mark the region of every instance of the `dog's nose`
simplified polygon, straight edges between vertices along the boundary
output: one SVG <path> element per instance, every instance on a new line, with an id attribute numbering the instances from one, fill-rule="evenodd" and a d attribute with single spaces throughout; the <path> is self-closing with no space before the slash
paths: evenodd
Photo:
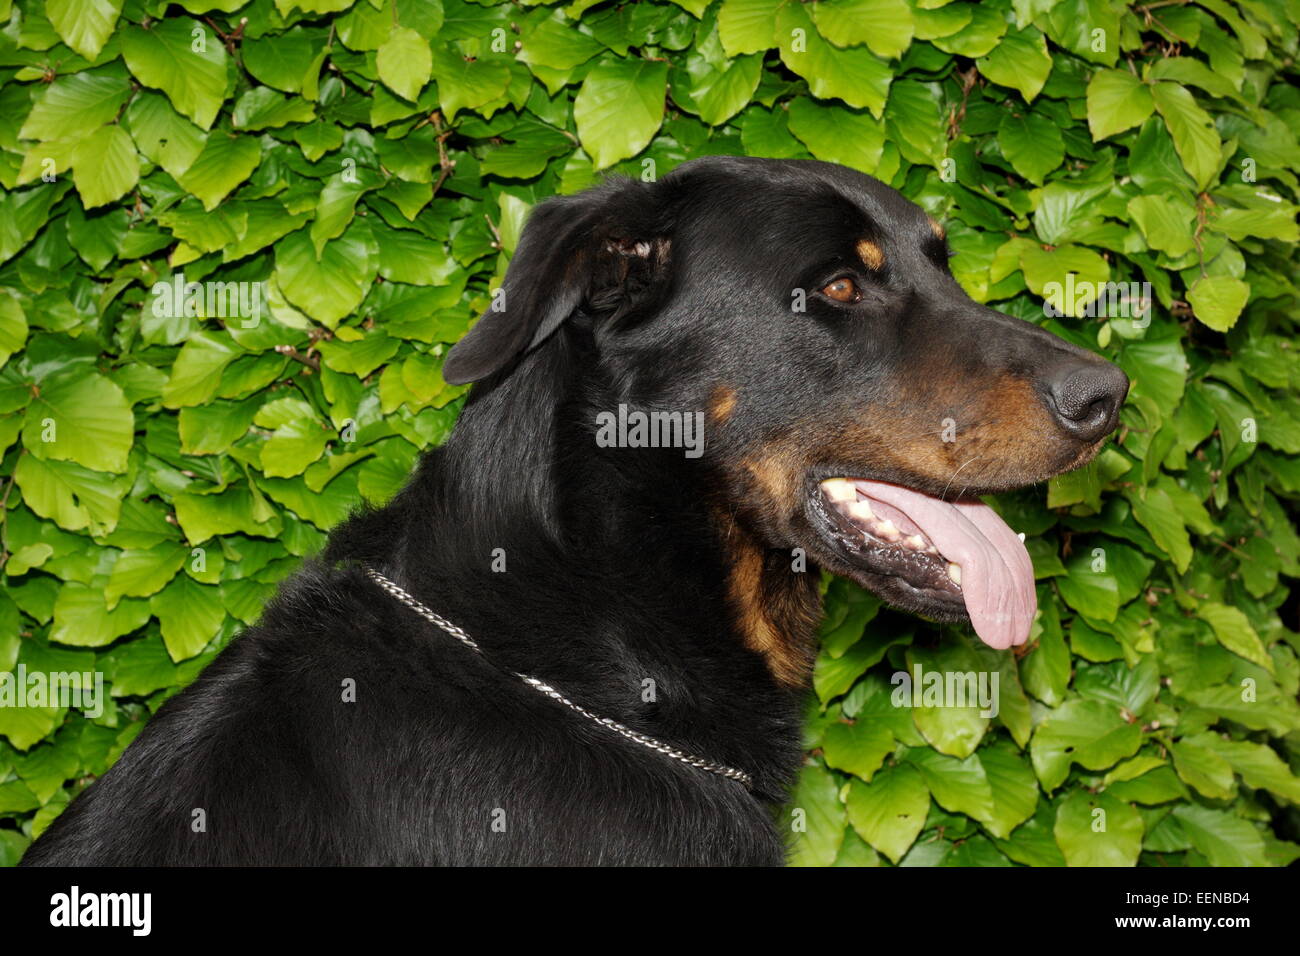
<path id="1" fill-rule="evenodd" d="M 1129 389 L 1129 380 L 1123 371 L 1109 362 L 1090 361 L 1069 364 L 1055 371 L 1046 385 L 1051 407 L 1060 426 L 1071 435 L 1082 441 L 1089 442 L 1096 441 L 1110 432 L 1117 426 L 1119 410 Z"/>

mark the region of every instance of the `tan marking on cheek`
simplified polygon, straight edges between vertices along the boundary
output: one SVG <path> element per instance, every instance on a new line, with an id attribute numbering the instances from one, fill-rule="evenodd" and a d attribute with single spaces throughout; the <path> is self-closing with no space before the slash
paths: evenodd
<path id="1" fill-rule="evenodd" d="M 794 490 L 794 470 L 797 466 L 788 452 L 783 450 L 744 462 L 744 468 L 758 486 L 765 501 L 773 504 L 789 500 Z"/>
<path id="2" fill-rule="evenodd" d="M 864 239 L 857 241 L 856 250 L 863 263 L 872 270 L 879 270 L 884 266 L 885 258 L 882 250 L 877 244 L 869 240 Z"/>
<path id="3" fill-rule="evenodd" d="M 943 226 L 936 220 L 930 217 L 929 224 L 934 235 L 940 240 L 945 240 L 946 236 L 946 231 Z"/>
<path id="4" fill-rule="evenodd" d="M 777 683 L 793 688 L 804 687 L 809 683 L 815 651 L 814 628 L 821 611 L 816 588 L 817 574 L 811 570 L 800 573 L 768 570 L 765 563 L 765 552 L 756 542 L 732 524 L 728 537 L 731 566 L 728 581 L 728 595 L 736 627 L 745 646 L 761 656 Z"/>
<path id="5" fill-rule="evenodd" d="M 722 423 L 727 421 L 734 411 L 738 400 L 738 395 L 735 389 L 729 386 L 719 386 L 714 389 L 710 399 L 709 408 L 710 419 L 716 423 Z"/>

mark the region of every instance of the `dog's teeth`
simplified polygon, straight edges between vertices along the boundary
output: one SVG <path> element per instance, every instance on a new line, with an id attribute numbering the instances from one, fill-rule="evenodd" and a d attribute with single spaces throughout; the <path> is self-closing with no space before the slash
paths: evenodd
<path id="1" fill-rule="evenodd" d="M 1024 542 L 1026 537 L 1025 533 L 1021 532 L 1022 533 L 1018 533 L 1017 537 L 1019 538 L 1022 543 Z"/>
<path id="2" fill-rule="evenodd" d="M 834 503 L 852 502 L 856 497 L 856 490 L 852 484 L 845 479 L 838 478 L 822 481 L 822 487 L 829 499 Z"/>
<path id="3" fill-rule="evenodd" d="M 906 539 L 905 544 L 911 549 L 921 551 L 926 548 L 926 540 L 921 534 L 916 534 Z"/>
<path id="4" fill-rule="evenodd" d="M 867 500 L 857 500 L 848 505 L 847 511 L 851 517 L 863 521 L 869 521 L 875 517 Z"/>
<path id="5" fill-rule="evenodd" d="M 948 576 L 953 583 L 959 586 L 961 585 L 961 568 L 958 564 L 950 562 L 947 566 L 947 572 Z"/>
<path id="6" fill-rule="evenodd" d="M 878 537 L 891 542 L 896 541 L 901 537 L 901 533 L 891 520 L 885 519 L 873 527 L 873 531 Z"/>

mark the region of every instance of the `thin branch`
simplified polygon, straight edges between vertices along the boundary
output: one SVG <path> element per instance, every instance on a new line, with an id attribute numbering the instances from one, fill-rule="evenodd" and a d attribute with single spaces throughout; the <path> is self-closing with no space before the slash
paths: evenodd
<path id="1" fill-rule="evenodd" d="M 320 362 L 318 358 L 310 354 L 306 354 L 299 352 L 293 345 L 280 345 L 275 347 L 275 351 L 287 357 L 304 365 L 315 372 L 320 373 Z"/>

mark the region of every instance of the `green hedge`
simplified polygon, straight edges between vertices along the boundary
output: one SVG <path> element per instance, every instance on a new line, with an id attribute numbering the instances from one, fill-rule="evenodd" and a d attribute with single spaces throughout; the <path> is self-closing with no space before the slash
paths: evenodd
<path id="1" fill-rule="evenodd" d="M 832 581 L 808 733 L 809 758 L 788 816 L 801 864 L 1282 864 L 1296 857 L 1299 722 L 1295 579 L 1299 574 L 1300 408 L 1295 316 L 1299 2 L 1206 0 L 1125 6 L 1112 0 L 649 0 L 546 5 L 455 0 L 0 0 L 0 490 L 4 503 L 0 670 L 102 672 L 113 694 L 99 716 L 72 709 L 0 706 L 0 861 L 8 862 L 119 754 L 161 702 L 199 672 L 359 499 L 382 502 L 400 486 L 420 451 L 447 436 L 463 397 L 438 374 L 442 357 L 497 285 L 528 208 L 546 195 L 583 189 L 611 170 L 649 179 L 694 156 L 718 153 L 832 159 L 886 179 L 949 226 L 956 275 L 973 296 L 1114 358 L 1135 381 L 1118 438 L 1091 467 L 998 502 L 1031 546 L 1043 610 L 1027 652 L 998 655 L 962 633 L 891 613 L 845 581 Z M 910 669 L 997 672 L 1001 710 L 893 706 L 891 676 Z M 1073 296 L 1058 318 L 1044 318 L 1043 297 L 1072 274 L 1076 283 L 1148 283 L 1155 308 L 1135 322 Z M 205 301 L 168 309 L 164 290 L 183 280 L 245 284 L 245 309 Z"/>

